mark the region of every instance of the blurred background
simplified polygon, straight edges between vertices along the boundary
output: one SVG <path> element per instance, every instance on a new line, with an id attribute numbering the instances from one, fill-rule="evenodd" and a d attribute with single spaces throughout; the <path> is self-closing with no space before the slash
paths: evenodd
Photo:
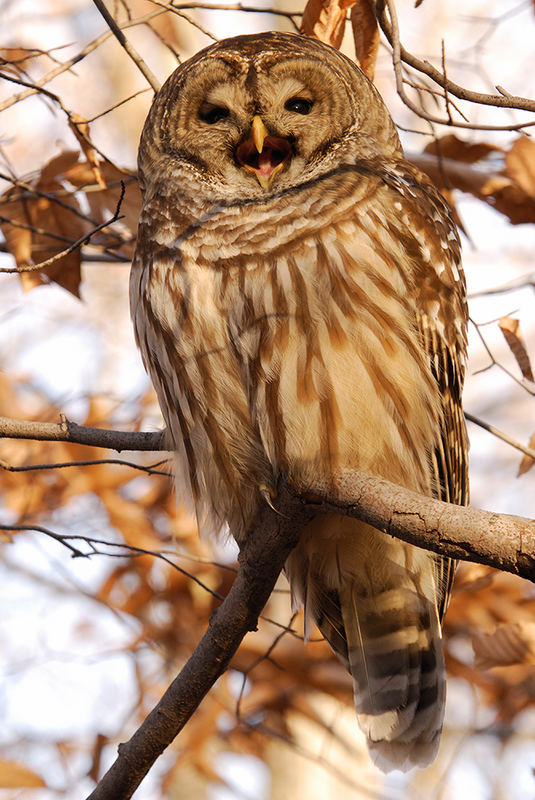
<path id="1" fill-rule="evenodd" d="M 115 758 L 117 743 L 128 739 L 194 648 L 212 612 L 233 581 L 234 548 L 198 540 L 194 520 L 175 503 L 169 463 L 159 454 L 117 453 L 70 444 L 7 440 L 0 442 L 0 653 L 0 785 L 2 798 L 81 798 Z M 77 423 L 126 430 L 157 430 L 163 422 L 134 344 L 128 309 L 128 277 L 140 200 L 135 178 L 137 144 L 154 92 L 90 0 L 3 0 L 0 10 L 0 268 L 6 270 L 47 259 L 113 216 L 124 180 L 123 220 L 95 234 L 90 244 L 38 272 L 0 274 L 0 414 L 17 419 L 57 421 L 61 412 Z M 258 632 L 248 635 L 235 659 L 178 739 L 161 758 L 136 793 L 140 800 L 184 797 L 211 800 L 266 800 L 336 798 L 523 800 L 535 797 L 535 597 L 531 583 L 475 565 L 461 566 L 445 628 L 449 676 L 446 724 L 439 759 L 424 772 L 383 776 L 372 767 L 356 726 L 349 678 L 317 635 L 304 646 L 300 617 L 290 622 L 288 587 L 281 578 Z M 534 517 L 535 463 L 513 445 L 535 446 L 535 388 L 528 358 L 535 353 L 535 160 L 528 131 L 514 129 L 534 117 L 526 112 L 460 102 L 454 118 L 475 127 L 452 130 L 412 113 L 396 93 L 390 46 L 382 36 L 374 79 L 399 127 L 406 153 L 416 161 L 441 141 L 446 155 L 464 168 L 463 178 L 444 186 L 462 224 L 464 260 L 470 298 L 470 359 L 465 395 L 466 412 L 508 434 L 510 443 L 469 422 L 472 504 L 481 508 Z M 478 0 L 412 3 L 397 1 L 402 42 L 407 50 L 441 68 L 445 49 L 448 78 L 474 91 L 496 93 L 496 84 L 512 95 L 533 96 L 535 18 L 533 2 Z M 303 7 L 296 3 L 165 3 L 158 0 L 128 0 L 108 5 L 128 39 L 160 83 L 185 59 L 217 38 L 255 31 L 299 29 Z M 433 114 L 444 116 L 444 101 L 418 87 L 413 96 Z M 348 24 L 341 49 L 355 57 L 351 28 Z M 130 464 L 104 463 L 119 458 Z"/>

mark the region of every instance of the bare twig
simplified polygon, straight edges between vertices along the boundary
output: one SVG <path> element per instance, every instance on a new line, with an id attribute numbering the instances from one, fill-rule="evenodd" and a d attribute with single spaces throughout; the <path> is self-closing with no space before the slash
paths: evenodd
<path id="1" fill-rule="evenodd" d="M 156 467 L 165 462 L 160 461 L 155 465 L 143 465 L 121 459 L 99 459 L 83 460 L 24 465 L 18 466 L 12 465 L 0 458 L 0 469 L 14 473 L 33 471 L 41 471 L 74 467 L 79 467 L 103 465 L 108 465 L 123 466 L 144 472 L 150 475 L 159 475 L 165 477 L 174 477 L 171 472 L 156 469 Z"/>
<path id="2" fill-rule="evenodd" d="M 183 575 L 190 579 L 214 598 L 220 601 L 224 599 L 222 595 L 212 589 L 194 574 L 186 570 L 176 563 L 164 553 L 154 550 L 138 547 L 122 542 L 113 542 L 89 536 L 79 535 L 60 534 L 44 526 L 30 524 L 20 525 L 0 524 L 0 530 L 8 531 L 24 531 L 41 533 L 63 545 L 71 552 L 73 558 L 90 558 L 97 555 L 103 555 L 108 557 L 131 558 L 137 558 L 143 556 L 149 556 L 159 559 Z M 83 543 L 88 546 L 83 550 L 72 542 Z"/>
<path id="3" fill-rule="evenodd" d="M 526 275 L 500 285 L 491 288 L 469 293 L 467 299 L 471 299 L 507 293 L 516 291 L 522 288 L 530 288 L 535 289 L 535 271 Z"/>
<path id="4" fill-rule="evenodd" d="M 27 439 L 39 441 L 57 441 L 70 442 L 120 451 L 157 451 L 166 450 L 164 439 L 164 432 L 128 432 L 83 426 L 69 420 L 61 414 L 61 421 L 57 423 L 22 421 L 4 417 L 0 417 L 0 438 L 6 438 Z"/>
<path id="5" fill-rule="evenodd" d="M 10 107 L 20 101 L 32 95 L 39 93 L 42 87 L 59 75 L 70 70 L 73 66 L 81 61 L 92 52 L 113 35 L 112 30 L 108 29 L 106 31 L 87 45 L 72 58 L 53 69 L 33 84 L 33 86 L 18 94 L 6 99 L 3 103 L 0 103 L 0 112 Z M 117 26 L 122 30 L 148 23 L 154 18 L 166 13 L 164 9 L 157 9 L 141 17 L 140 17 Z"/>
<path id="6" fill-rule="evenodd" d="M 150 2 L 158 6 L 167 10 L 182 19 L 183 19 L 210 39 L 215 42 L 219 39 L 207 29 L 199 23 L 191 18 L 181 10 L 177 8 L 171 3 L 166 3 L 161 0 L 150 0 Z"/>
<path id="7" fill-rule="evenodd" d="M 490 362 L 487 366 L 473 372 L 474 375 L 484 372 L 495 366 L 506 374 L 512 380 L 529 394 L 535 397 L 535 388 L 533 388 L 533 384 L 523 379 L 519 379 L 515 374 L 496 359 L 486 341 L 481 331 L 481 325 L 477 323 L 470 317 L 470 322 L 472 323 L 483 346 L 489 358 Z"/>
<path id="8" fill-rule="evenodd" d="M 531 458 L 535 459 L 535 450 L 523 445 L 508 435 L 481 419 L 465 411 L 464 415 L 467 420 L 487 431 L 499 439 Z"/>
<path id="9" fill-rule="evenodd" d="M 393 0 L 380 0 L 377 4 L 377 19 L 392 48 L 392 60 L 396 82 L 396 90 L 406 106 L 420 117 L 439 124 L 450 125 L 461 128 L 488 130 L 517 130 L 528 126 L 535 125 L 535 120 L 510 126 L 486 126 L 469 123 L 453 122 L 447 117 L 441 117 L 430 114 L 411 101 L 405 92 L 402 68 L 402 62 L 411 66 L 419 72 L 428 76 L 445 91 L 461 99 L 479 104 L 497 107 L 530 111 L 535 112 L 535 100 L 517 96 L 500 94 L 494 95 L 471 91 L 449 80 L 445 74 L 431 65 L 428 61 L 419 59 L 407 51 L 401 43 L 396 10 Z M 385 12 L 387 7 L 389 20 Z"/>
<path id="10" fill-rule="evenodd" d="M 112 16 L 107 9 L 102 0 L 93 0 L 93 2 L 108 25 L 113 34 L 144 76 L 155 92 L 159 90 L 161 84 L 132 45 L 126 38 L 124 34 Z"/>

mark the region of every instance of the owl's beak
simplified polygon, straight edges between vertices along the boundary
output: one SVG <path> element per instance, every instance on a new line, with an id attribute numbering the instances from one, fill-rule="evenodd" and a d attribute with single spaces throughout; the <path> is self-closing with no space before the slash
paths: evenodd
<path id="1" fill-rule="evenodd" d="M 237 162 L 248 171 L 254 174 L 263 189 L 269 189 L 275 177 L 285 166 L 291 154 L 291 144 L 286 138 L 271 136 L 260 116 L 255 114 L 251 126 L 251 136 L 239 145 L 236 151 Z"/>
<path id="2" fill-rule="evenodd" d="M 264 123 L 259 115 L 254 115 L 252 123 L 252 136 L 254 144 L 258 153 L 262 153 L 264 142 L 269 135 L 269 133 Z"/>

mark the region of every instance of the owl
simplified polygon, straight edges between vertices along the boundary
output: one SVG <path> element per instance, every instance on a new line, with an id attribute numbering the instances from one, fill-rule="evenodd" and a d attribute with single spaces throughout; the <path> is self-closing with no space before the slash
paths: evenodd
<path id="1" fill-rule="evenodd" d="M 229 531 L 240 545 L 254 527 L 266 500 L 276 506 L 276 486 L 282 477 L 297 491 L 339 497 L 353 470 L 362 470 L 423 494 L 459 504 L 467 503 L 466 437 L 461 406 L 467 316 L 458 235 L 447 206 L 428 178 L 405 160 L 396 129 L 376 89 L 352 61 L 330 47 L 297 34 L 265 33 L 222 40 L 180 65 L 157 94 L 141 135 L 139 173 L 143 204 L 130 287 L 132 317 L 142 358 L 155 386 L 176 459 L 178 490 L 191 499 L 203 529 Z M 436 756 L 444 714 L 445 673 L 440 630 L 454 571 L 453 562 L 397 540 L 355 519 L 321 514 L 308 524 L 285 566 L 295 607 L 303 604 L 307 631 L 314 622 L 353 678 L 357 718 L 375 762 L 384 771 L 427 765 Z"/>

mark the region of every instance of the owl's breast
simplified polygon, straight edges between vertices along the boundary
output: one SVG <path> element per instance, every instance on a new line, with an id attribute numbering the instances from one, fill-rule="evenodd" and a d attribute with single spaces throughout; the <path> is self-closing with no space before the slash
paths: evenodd
<path id="1" fill-rule="evenodd" d="M 143 321 L 138 338 L 157 390 L 164 417 L 199 497 L 208 499 L 217 517 L 228 520 L 237 508 L 249 518 L 258 507 L 258 485 L 273 483 L 282 472 L 299 487 L 336 490 L 337 484 L 351 468 L 368 471 L 420 491 L 433 492 L 428 461 L 440 437 L 439 392 L 417 324 L 416 290 L 419 246 L 408 230 L 400 232 L 379 209 L 377 184 L 360 184 L 353 174 L 353 194 L 322 191 L 321 185 L 309 193 L 301 216 L 286 196 L 265 206 L 240 204 L 208 213 L 200 224 L 172 237 L 152 260 L 139 290 Z"/>
<path id="2" fill-rule="evenodd" d="M 366 236 L 350 235 L 339 226 L 303 240 L 289 252 L 273 255 L 268 265 L 245 272 L 239 298 L 225 304 L 229 311 L 229 329 L 238 349 L 250 395 L 251 406 L 270 460 L 300 485 L 313 486 L 321 483 L 334 486 L 348 469 L 359 469 L 390 478 L 415 489 L 430 490 L 425 484 L 429 454 L 440 435 L 437 411 L 439 396 L 418 333 L 409 279 L 390 265 L 379 261 Z"/>

